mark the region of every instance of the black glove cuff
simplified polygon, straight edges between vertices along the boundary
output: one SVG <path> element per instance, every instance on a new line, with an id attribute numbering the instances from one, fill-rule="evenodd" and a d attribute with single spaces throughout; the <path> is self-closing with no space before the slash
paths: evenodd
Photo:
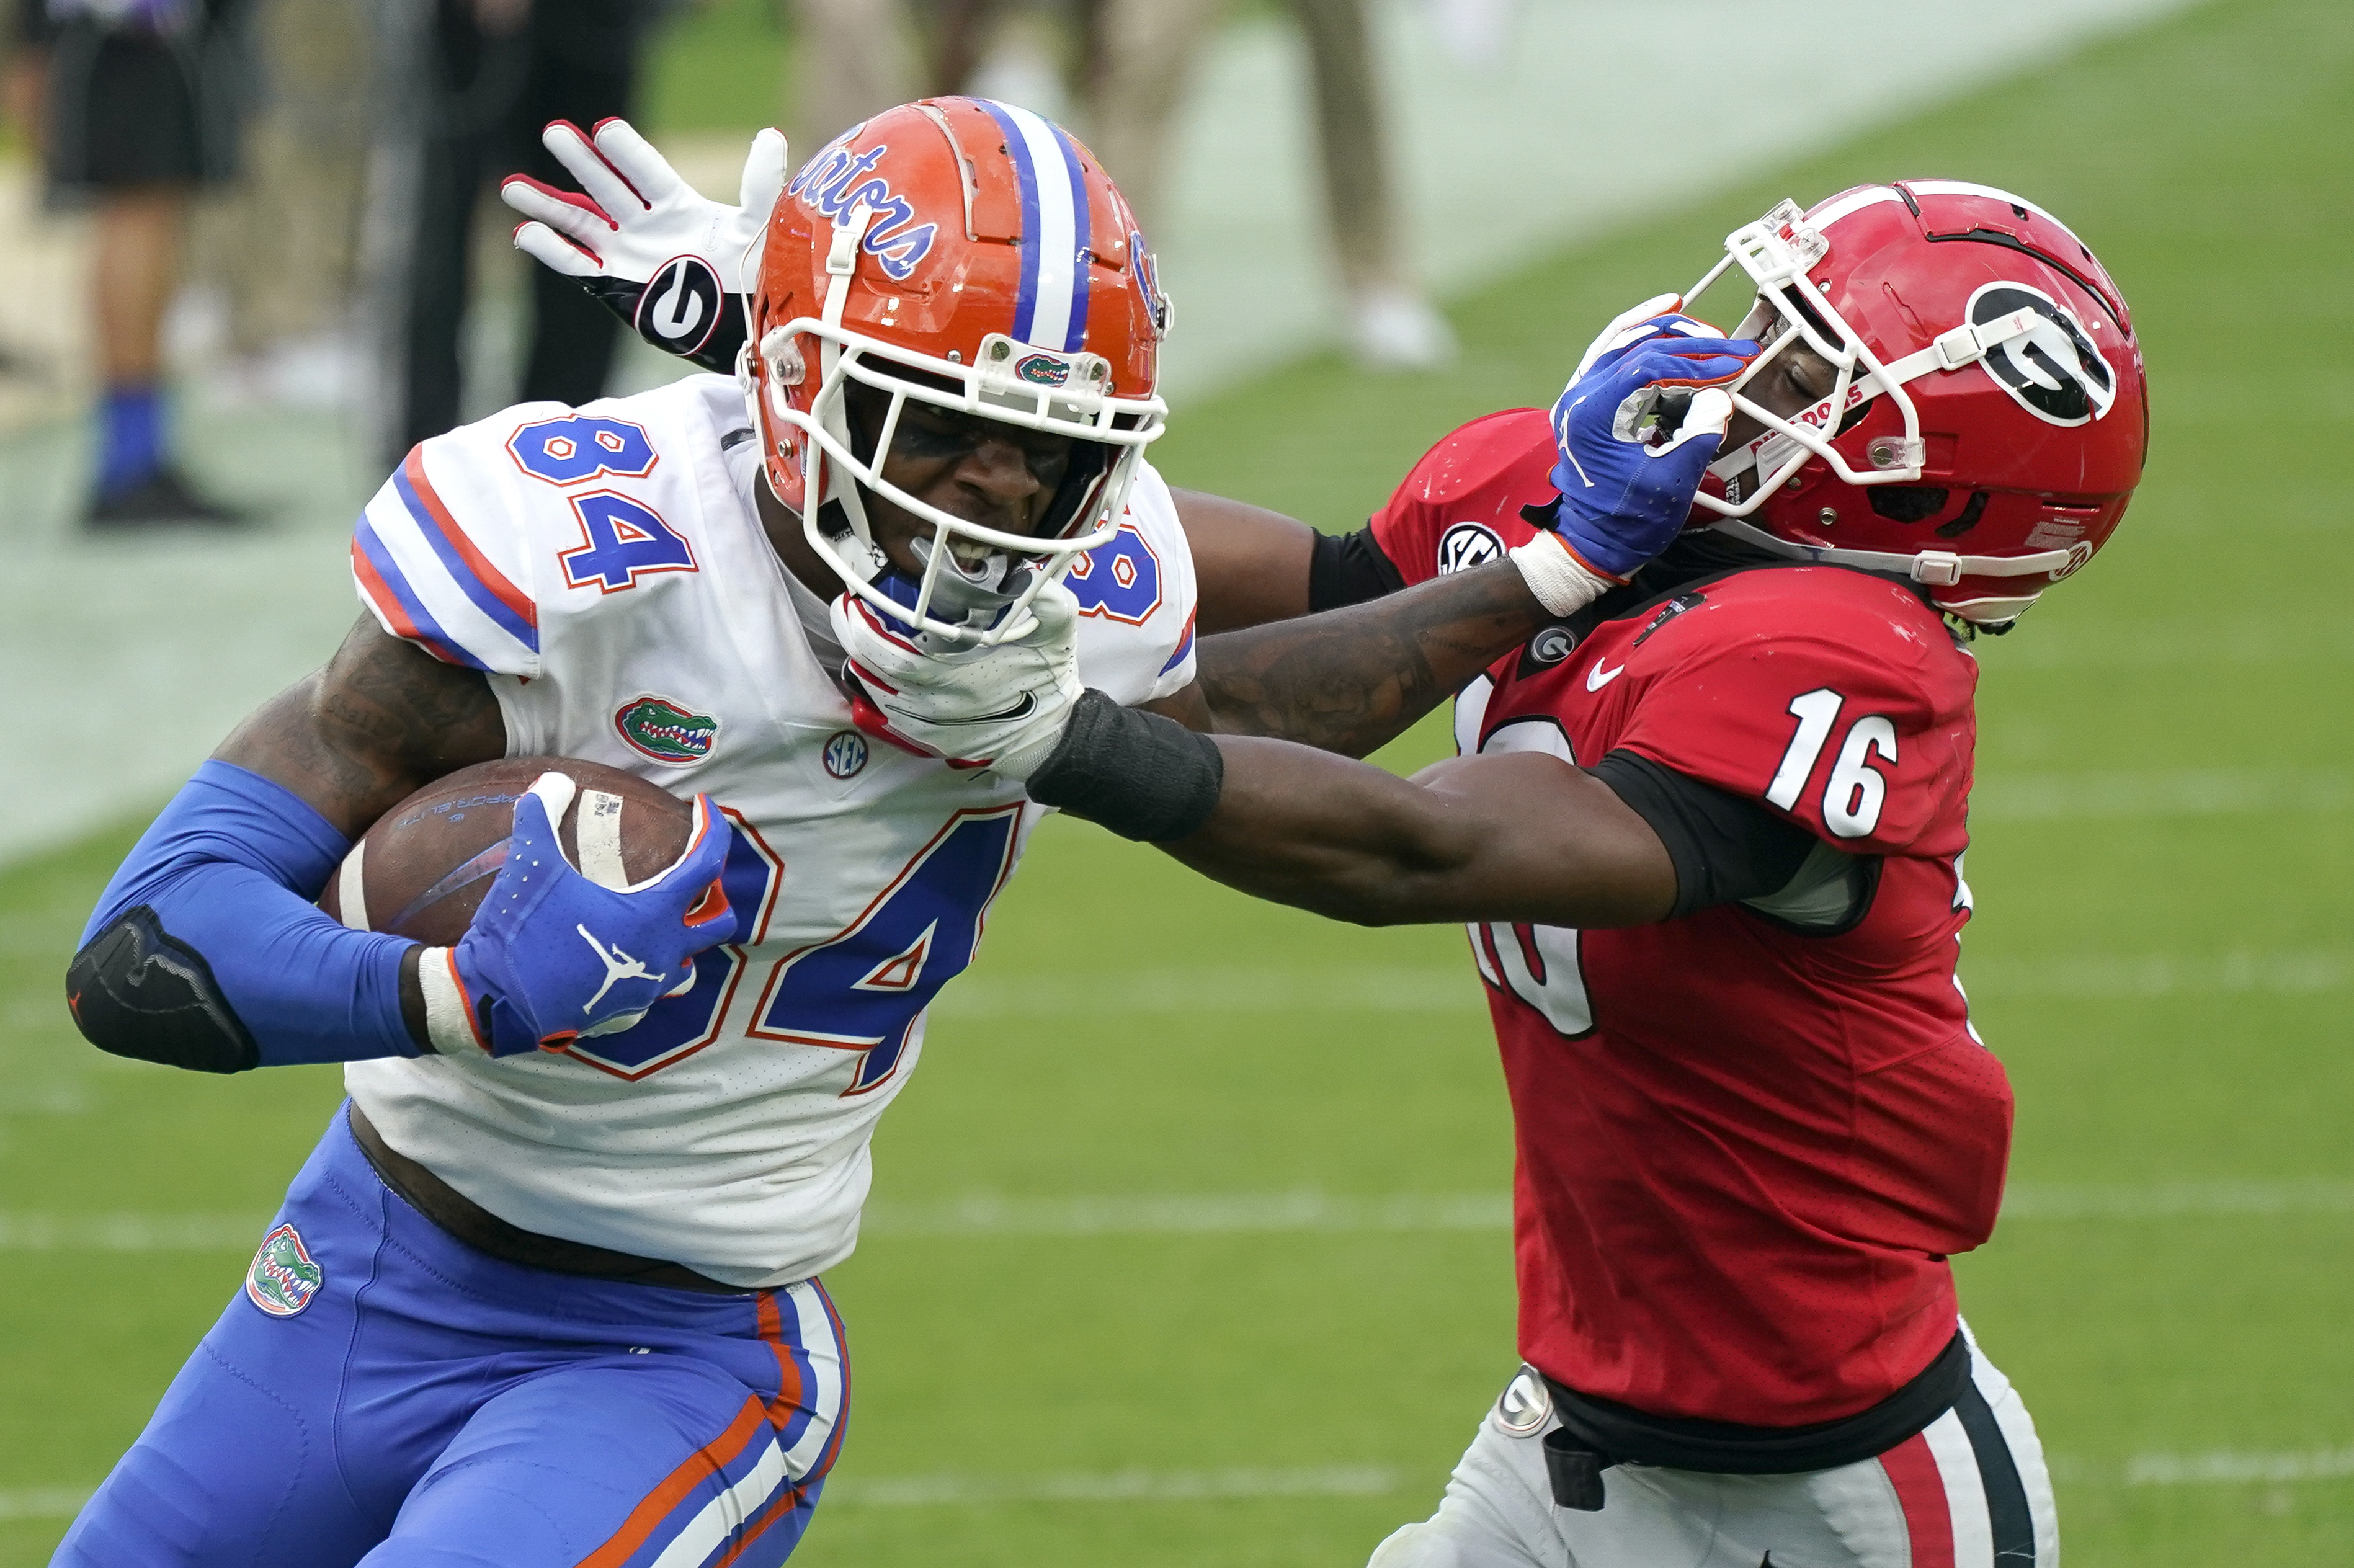
<path id="1" fill-rule="evenodd" d="M 1161 715 L 1123 707 L 1098 690 L 1089 689 L 1079 698 L 1055 747 L 1027 781 L 1030 799 L 1092 821 L 1128 839 L 1162 842 L 1190 836 L 1205 823 L 1218 802 L 1223 782 L 1223 754 L 1212 740 Z"/>
<path id="2" fill-rule="evenodd" d="M 652 282 L 637 283 L 606 276 L 581 280 L 581 286 L 652 347 L 719 374 L 733 374 L 746 338 L 744 296 L 724 292 L 708 266 L 695 258 L 682 258 L 669 265 Z"/>

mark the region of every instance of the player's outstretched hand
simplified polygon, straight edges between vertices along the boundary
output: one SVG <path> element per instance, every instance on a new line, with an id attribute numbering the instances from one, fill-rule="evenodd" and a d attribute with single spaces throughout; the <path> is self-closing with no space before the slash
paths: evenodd
<path id="1" fill-rule="evenodd" d="M 1026 779 L 1052 750 L 1082 690 L 1076 658 L 1077 600 L 1060 583 L 1042 588 L 1027 607 L 1036 624 L 1025 635 L 990 646 L 933 652 L 917 643 L 905 624 L 849 592 L 833 602 L 832 622 L 848 657 L 848 672 L 863 694 L 854 701 L 854 715 L 862 728 L 921 754 L 938 757 L 960 768 L 985 768 L 1014 779 Z"/>
<path id="2" fill-rule="evenodd" d="M 578 1037 L 614 1033 L 634 1025 L 663 996 L 681 993 L 693 982 L 693 955 L 735 937 L 738 923 L 719 882 L 732 834 L 707 795 L 695 798 L 691 842 L 677 863 L 655 878 L 625 890 L 603 887 L 570 865 L 554 829 L 575 795 L 574 781 L 560 772 L 544 773 L 516 803 L 507 859 L 464 936 L 453 948 L 428 948 L 419 966 L 433 1045 L 445 1054 L 475 1047 L 497 1057 L 562 1045 Z"/>
<path id="3" fill-rule="evenodd" d="M 1556 514 L 1559 535 L 1584 564 L 1604 577 L 1623 582 L 1671 542 L 1690 514 L 1694 494 L 1729 426 L 1734 406 L 1723 386 L 1738 378 L 1760 350 L 1755 341 L 1717 337 L 1706 324 L 1671 312 L 1641 319 L 1622 316 L 1597 340 L 1552 413 L 1559 457 L 1551 480 L 1561 494 Z"/>
<path id="4" fill-rule="evenodd" d="M 753 253 L 785 181 L 786 138 L 771 128 L 753 139 L 741 178 L 738 206 L 731 207 L 700 196 L 625 120 L 606 119 L 587 134 L 567 121 L 549 122 L 541 142 L 582 186 L 579 192 L 563 192 L 523 175 L 510 175 L 502 185 L 501 198 L 527 219 L 514 233 L 514 245 L 553 270 L 577 280 L 654 347 L 718 372 L 731 372 L 745 340 L 743 300 L 758 260 Z"/>

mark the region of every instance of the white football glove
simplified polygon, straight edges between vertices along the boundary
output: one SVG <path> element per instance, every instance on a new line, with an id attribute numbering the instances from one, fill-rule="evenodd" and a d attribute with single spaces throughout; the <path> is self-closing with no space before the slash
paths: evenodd
<path id="1" fill-rule="evenodd" d="M 1059 582 L 1042 588 L 1028 607 L 1037 624 L 1023 637 L 987 647 L 932 652 L 918 644 L 907 629 L 854 594 L 844 593 L 832 606 L 832 627 L 849 658 L 848 673 L 864 694 L 853 703 L 859 726 L 958 768 L 982 768 L 1025 780 L 1050 755 L 1083 688 L 1076 659 L 1077 600 Z"/>
<path id="2" fill-rule="evenodd" d="M 787 145 L 779 131 L 764 129 L 754 138 L 742 173 L 738 206 L 731 207 L 705 198 L 682 179 L 657 150 L 622 119 L 607 119 L 587 136 L 568 122 L 553 122 L 543 130 L 542 143 L 583 187 L 579 193 L 562 192 L 523 175 L 511 175 L 501 186 L 502 200 L 527 218 L 513 237 L 515 246 L 559 273 L 574 278 L 654 347 L 716 371 L 732 373 L 746 336 L 743 300 L 758 263 L 755 249 L 785 183 Z"/>

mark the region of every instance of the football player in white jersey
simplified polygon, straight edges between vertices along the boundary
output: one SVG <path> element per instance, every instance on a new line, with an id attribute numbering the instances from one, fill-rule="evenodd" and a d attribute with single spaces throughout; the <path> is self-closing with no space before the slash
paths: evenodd
<path id="1" fill-rule="evenodd" d="M 924 647 L 1002 643 L 1068 630 L 1086 686 L 1227 728 L 1369 750 L 1545 619 L 1527 567 L 1500 562 L 1363 608 L 1344 652 L 1271 626 L 1195 643 L 1195 630 L 1303 609 L 1360 580 L 1290 520 L 1167 488 L 1142 458 L 1161 422 L 1154 356 L 1169 314 L 1139 231 L 1113 185 L 1066 133 L 1021 109 L 946 99 L 881 114 L 814 157 L 773 203 L 704 205 L 613 124 L 593 144 L 619 165 L 595 215 L 619 260 L 661 215 L 758 239 L 742 383 L 716 376 L 578 408 L 528 405 L 422 443 L 365 510 L 351 556 L 366 614 L 330 663 L 240 726 L 145 835 L 107 888 L 68 978 L 77 1022 L 101 1049 L 203 1071 L 343 1060 L 351 1098 L 299 1175 L 236 1297 L 58 1551 L 71 1564 L 433 1564 L 479 1562 L 487 1541 L 505 1564 L 777 1563 L 800 1539 L 842 1441 L 850 1383 L 841 1329 L 817 1277 L 854 1246 L 873 1123 L 920 1058 L 926 1004 L 960 969 L 1038 812 L 1018 785 L 953 763 L 998 751 L 986 724 L 952 747 L 910 750 L 877 738 L 888 716 L 855 708 L 828 600 Z M 335 924 L 311 904 L 331 875 L 364 893 L 354 839 L 400 798 L 471 763 L 536 754 L 617 765 L 697 800 L 695 840 L 671 873 L 621 892 L 591 883 L 552 848 L 571 788 L 554 773 L 515 803 L 514 847 L 463 940 L 446 949 Z M 713 268 L 612 267 L 582 252 L 674 329 L 739 281 Z M 1188 535 L 1218 541 L 1220 599 L 1200 605 Z"/>

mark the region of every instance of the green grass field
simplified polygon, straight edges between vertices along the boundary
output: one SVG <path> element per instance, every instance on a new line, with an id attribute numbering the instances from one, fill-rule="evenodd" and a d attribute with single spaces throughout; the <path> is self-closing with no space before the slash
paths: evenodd
<path id="1" fill-rule="evenodd" d="M 1182 413 L 1159 457 L 1173 479 L 1353 526 L 1426 443 L 1471 413 L 1548 398 L 1600 318 L 1699 272 L 1716 238 L 1775 199 L 1899 174 L 1956 174 L 2017 188 L 2059 211 L 2100 250 L 2134 302 L 2153 373 L 2154 461 L 2119 540 L 2008 640 L 1987 643 L 1966 980 L 2020 1097 L 2011 1219 L 1960 1271 L 1974 1328 L 2023 1389 L 2055 1457 L 2071 1562 L 2158 1568 L 2354 1562 L 2354 1084 L 2346 893 L 2354 879 L 2353 633 L 2342 598 L 2354 564 L 2338 494 L 2354 416 L 2346 258 L 2354 252 L 2354 12 L 2331 0 L 2211 5 L 1544 266 L 1459 304 L 1464 365 L 1427 383 L 1367 380 L 1319 362 Z M 1054 822 L 996 913 L 978 970 L 938 1007 L 928 1062 L 877 1140 L 877 1202 L 865 1247 L 831 1278 L 857 1349 L 858 1404 L 839 1479 L 798 1561 L 823 1564 L 1352 1564 L 1397 1522 L 1426 1513 L 1471 1426 L 1514 1362 L 1507 1235 L 1485 1218 L 1508 1181 L 1508 1122 L 1479 992 L 1453 929 L 1359 932 L 1232 896 L 1085 825 Z M 303 1069 L 210 1080 L 102 1059 L 72 1035 L 57 984 L 75 933 L 129 829 L 0 876 L 0 1564 L 43 1563 L 71 1498 L 101 1478 L 238 1280 L 249 1239 L 338 1097 L 334 1075 Z M 1440 740 L 1426 725 L 1397 760 L 1430 755 Z"/>

